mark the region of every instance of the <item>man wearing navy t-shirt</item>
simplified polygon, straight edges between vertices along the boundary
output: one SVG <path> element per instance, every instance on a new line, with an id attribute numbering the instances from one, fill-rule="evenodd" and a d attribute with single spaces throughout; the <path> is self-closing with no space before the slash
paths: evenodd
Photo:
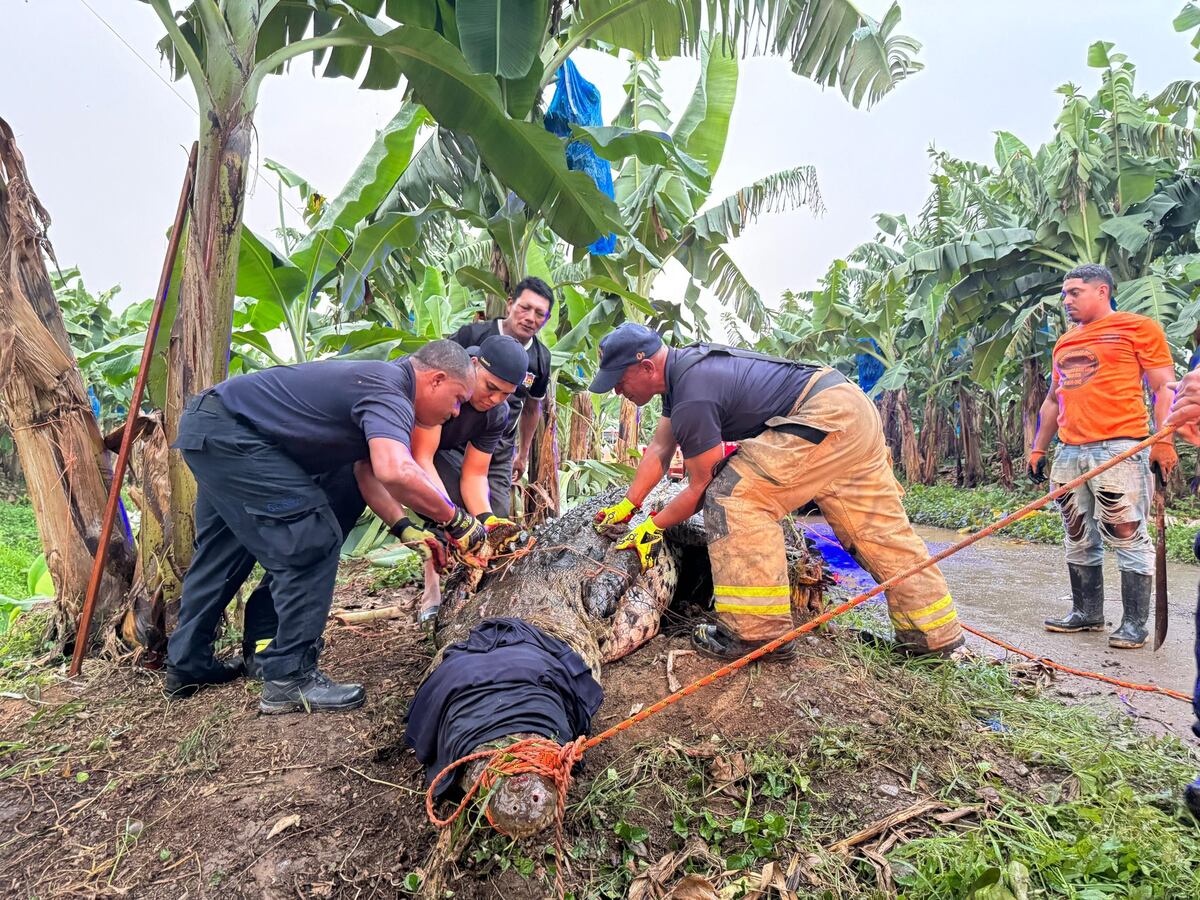
<path id="1" fill-rule="evenodd" d="M 691 637 L 697 650 L 719 658 L 736 658 L 792 629 L 789 581 L 781 520 L 810 501 L 816 502 L 844 547 L 880 582 L 928 558 L 926 547 L 912 529 L 901 504 L 877 410 L 868 398 L 837 371 L 710 343 L 669 350 L 651 329 L 629 322 L 608 335 L 600 344 L 600 368 L 589 389 L 595 393 L 615 392 L 642 406 L 656 394 L 662 396 L 662 418 L 623 500 L 597 514 L 598 528 L 629 521 L 667 470 L 676 447 L 681 448 L 689 480 L 685 489 L 632 530 L 618 548 L 637 550 L 644 566 L 652 565 L 664 530 L 685 520 L 703 507 L 714 583 L 714 604 L 720 624 L 700 626 Z M 941 572 L 932 566 L 886 593 L 899 650 L 946 655 L 964 642 L 954 606 Z M 739 451 L 725 460 L 724 441 L 740 442 Z"/>
<path id="2" fill-rule="evenodd" d="M 353 709 L 365 701 L 362 685 L 333 683 L 317 668 L 344 532 L 363 510 L 363 497 L 378 511 L 374 496 L 389 496 L 409 506 L 443 530 L 458 553 L 474 553 L 487 536 L 482 524 L 446 496 L 410 456 L 411 432 L 416 425 L 441 426 L 471 397 L 475 382 L 472 360 L 462 348 L 449 341 L 433 341 L 411 356 L 394 361 L 331 360 L 269 368 L 230 379 L 192 398 L 181 420 L 176 444 L 197 481 L 195 554 L 184 580 L 178 623 L 169 641 L 165 692 L 172 697 L 188 696 L 204 685 L 228 681 L 242 673 L 242 661 L 218 662 L 211 647 L 222 613 L 257 561 L 266 570 L 276 626 L 273 640 L 254 659 L 265 681 L 259 709 L 266 713 Z M 445 552 L 433 532 L 389 517 L 392 532 L 426 553 Z"/>

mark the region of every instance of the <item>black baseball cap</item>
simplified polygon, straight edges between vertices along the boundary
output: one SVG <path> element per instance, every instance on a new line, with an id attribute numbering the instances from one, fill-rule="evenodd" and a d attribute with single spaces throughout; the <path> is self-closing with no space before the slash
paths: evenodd
<path id="1" fill-rule="evenodd" d="M 612 390 L 621 379 L 628 367 L 654 355 L 663 345 L 662 338 L 652 329 L 638 323 L 623 323 L 602 340 L 599 347 L 600 367 L 588 389 L 593 393 L 602 394 Z"/>
<path id="2" fill-rule="evenodd" d="M 503 381 L 519 386 L 524 382 L 529 364 L 528 354 L 521 344 L 513 338 L 505 335 L 493 335 L 488 337 L 479 345 L 468 348 L 467 353 L 471 356 L 477 358 L 482 367 Z"/>

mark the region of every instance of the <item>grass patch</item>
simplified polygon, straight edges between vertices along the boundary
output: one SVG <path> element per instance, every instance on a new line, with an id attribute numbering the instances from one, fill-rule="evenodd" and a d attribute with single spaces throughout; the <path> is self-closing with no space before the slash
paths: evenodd
<path id="1" fill-rule="evenodd" d="M 27 575 L 30 567 L 42 552 L 33 511 L 26 505 L 0 502 L 0 594 L 17 599 L 28 598 Z"/>
<path id="2" fill-rule="evenodd" d="M 998 487 L 968 489 L 947 485 L 907 485 L 903 502 L 910 520 L 916 523 L 956 530 L 975 531 L 1020 508 L 1042 494 L 1022 487 L 1011 491 Z M 1054 505 L 1027 516 L 1004 529 L 1002 535 L 1040 543 L 1061 543 L 1063 539 L 1062 521 Z M 1194 564 L 1193 542 L 1200 529 L 1200 524 L 1167 525 L 1167 556 L 1177 562 Z M 1194 503 L 1173 507 L 1167 511 L 1174 515 L 1192 516 Z"/>
<path id="3" fill-rule="evenodd" d="M 796 897 L 1010 900 L 1023 897 L 1086 899 L 1200 897 L 1200 825 L 1183 810 L 1178 792 L 1195 774 L 1200 759 L 1177 739 L 1142 736 L 1127 718 L 1041 697 L 1008 667 L 984 660 L 954 667 L 921 660 L 899 662 L 885 651 L 844 640 L 829 669 L 811 676 L 851 675 L 855 691 L 833 704 L 887 713 L 887 726 L 818 720 L 820 726 L 803 734 L 792 726 L 772 737 L 751 740 L 714 736 L 706 741 L 668 739 L 631 748 L 590 777 L 585 794 L 568 808 L 568 849 L 580 898 L 625 898 L 639 875 L 670 852 L 683 857 L 671 880 L 691 872 L 708 878 L 731 898 L 752 894 L 764 866 L 774 861 L 777 872 L 801 859 L 807 881 L 797 886 Z M 881 889 L 880 868 L 862 855 L 831 852 L 830 845 L 882 816 L 878 787 L 887 781 L 906 791 L 889 810 L 931 795 L 951 808 L 974 806 L 976 814 L 943 826 L 927 815 L 904 827 L 905 837 L 885 851 L 894 893 Z M 522 873 L 554 864 L 548 847 L 485 835 L 470 860 L 479 871 Z"/>

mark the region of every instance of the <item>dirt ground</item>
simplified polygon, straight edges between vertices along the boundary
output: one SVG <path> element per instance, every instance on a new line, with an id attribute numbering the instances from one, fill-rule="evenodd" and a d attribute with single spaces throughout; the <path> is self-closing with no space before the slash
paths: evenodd
<path id="1" fill-rule="evenodd" d="M 269 717 L 257 713 L 258 687 L 241 680 L 174 703 L 161 698 L 159 674 L 103 661 L 89 662 L 77 683 L 59 682 L 30 697 L 0 699 L 0 895 L 8 897 L 89 897 L 186 898 L 395 897 L 410 892 L 427 869 L 439 834 L 425 818 L 423 772 L 403 742 L 403 716 L 433 648 L 406 617 L 350 627 L 330 623 L 322 665 L 334 678 L 361 680 L 369 690 L 366 708 L 349 714 Z M 829 842 L 940 791 L 957 776 L 938 748 L 966 742 L 1002 784 L 1019 793 L 1035 793 L 1047 778 L 990 743 L 986 725 L 921 725 L 929 711 L 904 677 L 888 684 L 846 661 L 846 636 L 807 637 L 794 661 L 754 667 L 716 684 L 591 752 L 572 790 L 565 831 L 575 861 L 567 881 L 577 898 L 609 896 L 623 865 L 633 871 L 682 849 L 704 855 L 687 823 L 672 822 L 668 798 L 681 796 L 697 778 L 706 779 L 705 807 L 730 816 L 752 804 L 745 772 L 753 748 L 773 746 L 788 760 L 811 760 L 812 783 L 793 777 L 778 807 L 785 815 L 819 818 L 822 828 L 775 849 L 793 885 L 819 884 L 813 856 Z M 504 842 L 478 832 L 444 871 L 456 898 L 533 898 L 550 896 L 549 835 L 523 843 L 526 872 L 507 864 Z M 685 637 L 663 635 L 605 672 L 606 700 L 593 726 L 600 730 L 667 693 L 667 653 L 685 647 Z M 698 656 L 676 654 L 673 674 L 685 683 L 712 668 Z M 413 603 L 411 588 L 366 599 L 350 587 L 338 599 L 345 603 Z M 645 829 L 623 842 L 634 850 L 617 852 L 625 808 Z M 961 800 L 975 811 L 989 799 L 971 795 Z"/>

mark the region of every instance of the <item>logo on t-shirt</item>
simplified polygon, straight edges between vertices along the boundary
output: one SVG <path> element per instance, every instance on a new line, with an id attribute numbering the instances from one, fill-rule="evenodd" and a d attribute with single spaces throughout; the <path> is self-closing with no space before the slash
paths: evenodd
<path id="1" fill-rule="evenodd" d="M 1059 385 L 1061 389 L 1069 390 L 1081 387 L 1094 377 L 1099 368 L 1099 362 L 1094 352 L 1086 348 L 1078 348 L 1065 353 L 1057 360 L 1057 367 L 1059 371 Z"/>
<path id="2" fill-rule="evenodd" d="M 535 379 L 535 376 L 533 372 L 527 372 L 523 381 L 523 387 L 527 390 L 532 387 Z"/>

